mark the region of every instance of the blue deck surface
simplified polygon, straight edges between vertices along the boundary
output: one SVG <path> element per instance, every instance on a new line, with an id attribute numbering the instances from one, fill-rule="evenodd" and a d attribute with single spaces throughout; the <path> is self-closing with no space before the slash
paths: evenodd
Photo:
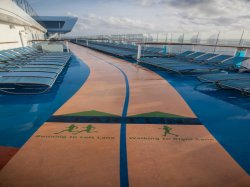
<path id="1" fill-rule="evenodd" d="M 36 95 L 17 95 L 0 94 L 0 146 L 21 147 L 30 137 L 50 116 L 78 90 L 87 79 L 89 75 L 90 71 L 88 67 L 78 59 L 74 56 L 72 56 L 69 67 L 65 72 L 65 75 L 62 75 L 54 86 L 47 93 Z"/>
<path id="2" fill-rule="evenodd" d="M 152 69 L 153 70 L 169 82 L 181 95 L 189 105 L 193 111 L 197 116 L 202 123 L 210 132 L 231 156 L 235 159 L 248 174 L 250 174 L 250 104 L 250 98 L 243 96 L 239 93 L 234 91 L 224 90 L 219 90 L 214 86 L 210 84 L 202 84 L 194 77 L 182 76 Z"/>
<path id="3" fill-rule="evenodd" d="M 234 159 L 250 174 L 250 111 L 250 99 L 241 95 L 237 92 L 220 90 L 210 84 L 202 84 L 194 77 L 181 76 L 154 69 L 151 69 L 160 75 L 170 83 L 183 97 L 201 121 L 211 133 Z M 59 84 L 46 94 L 26 96 L 0 95 L 0 146 L 4 146 L 21 147 L 36 130 L 66 101 L 76 92 L 87 79 L 90 71 L 88 67 L 83 63 L 79 63 L 80 61 L 73 57 L 71 61 L 70 66 L 65 76 L 60 84 Z"/>

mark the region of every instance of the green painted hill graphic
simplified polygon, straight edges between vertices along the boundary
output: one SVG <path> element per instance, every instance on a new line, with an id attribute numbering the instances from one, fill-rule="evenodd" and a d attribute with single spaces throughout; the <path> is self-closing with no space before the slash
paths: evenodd
<path id="1" fill-rule="evenodd" d="M 165 113 L 157 111 L 153 112 L 151 112 L 147 113 L 139 114 L 131 116 L 129 117 L 156 117 L 171 118 L 186 118 L 185 116 L 175 115 L 176 114 Z"/>
<path id="2" fill-rule="evenodd" d="M 62 116 L 97 116 L 99 117 L 104 116 L 108 116 L 113 117 L 118 116 L 113 114 L 97 111 L 95 110 L 90 110 L 92 111 L 86 111 L 75 113 L 67 114 Z"/>
<path id="3" fill-rule="evenodd" d="M 74 113 L 63 115 L 64 116 L 77 116 L 100 117 L 118 117 L 118 115 L 107 113 L 99 111 L 93 110 L 89 110 L 91 111 L 86 111 Z M 147 117 L 170 118 L 186 118 L 188 117 L 173 114 L 169 113 L 159 112 L 160 111 L 156 111 L 152 112 L 145 113 L 129 116 L 127 117 Z"/>

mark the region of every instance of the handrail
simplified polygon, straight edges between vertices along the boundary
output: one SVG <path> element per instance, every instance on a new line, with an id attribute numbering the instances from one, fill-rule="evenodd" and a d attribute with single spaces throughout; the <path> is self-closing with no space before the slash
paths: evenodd
<path id="1" fill-rule="evenodd" d="M 17 41 L 13 41 L 11 42 L 0 42 L 0 44 L 7 44 L 16 43 L 20 43 Z"/>
<path id="2" fill-rule="evenodd" d="M 215 44 L 209 44 L 193 43 L 183 43 L 167 42 L 139 42 L 135 44 L 140 45 L 177 45 L 198 46 L 214 47 L 218 47 L 233 48 L 249 49 L 250 49 L 250 46 L 246 46 L 232 45 Z"/>
<path id="3" fill-rule="evenodd" d="M 138 42 L 138 39 L 137 42 L 135 41 L 132 42 L 136 42 L 136 45 L 171 45 L 169 46 L 173 45 L 190 46 L 198 46 L 215 47 L 220 47 L 231 48 L 246 49 L 250 49 L 250 46 L 238 45 L 232 45 L 216 44 L 210 44 L 194 43 L 186 43 L 170 42 Z M 106 39 L 77 39 L 80 40 L 108 40 Z M 115 40 L 113 39 L 110 41 L 117 41 L 119 40 Z"/>
<path id="4" fill-rule="evenodd" d="M 39 39 L 41 40 L 28 40 L 28 42 L 44 42 L 42 41 L 46 42 L 44 41 L 48 42 L 52 42 L 61 41 L 67 41 L 65 40 L 60 39 L 62 40 L 43 40 Z"/>
<path id="5" fill-rule="evenodd" d="M 128 39 L 124 38 L 110 38 L 106 37 L 100 38 L 90 38 L 92 37 L 88 38 L 84 38 L 83 36 L 83 38 L 79 37 L 80 38 L 74 37 L 72 38 L 68 38 L 71 39 L 86 40 L 105 40 L 120 41 L 138 41 L 136 42 L 144 40 L 143 38 L 134 38 L 130 39 L 132 38 L 126 38 Z"/>

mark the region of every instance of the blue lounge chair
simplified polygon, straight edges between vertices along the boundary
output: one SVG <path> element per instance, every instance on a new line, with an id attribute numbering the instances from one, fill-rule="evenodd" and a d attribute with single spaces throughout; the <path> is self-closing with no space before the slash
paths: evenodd
<path id="1" fill-rule="evenodd" d="M 40 51 L 33 47 L 27 46 L 28 47 L 23 47 L 22 49 L 27 52 L 32 53 L 37 55 L 40 54 L 44 56 L 48 56 L 53 57 L 51 56 L 66 55 L 71 55 L 70 53 L 64 52 L 48 52 Z"/>
<path id="2" fill-rule="evenodd" d="M 0 54 L 13 59 L 18 59 L 24 61 L 41 62 L 48 61 L 52 62 L 56 62 L 60 63 L 58 62 L 64 63 L 68 61 L 69 60 L 69 56 L 68 58 L 62 58 L 58 57 L 58 59 L 54 58 L 53 59 L 47 58 L 37 57 L 33 57 L 25 56 L 16 52 L 12 50 L 7 50 L 9 51 L 4 50 L 6 51 L 0 51 Z"/>
<path id="3" fill-rule="evenodd" d="M 70 59 L 71 54 L 69 53 L 64 53 L 62 52 L 55 55 L 56 54 L 51 55 L 47 55 L 47 53 L 34 53 L 31 51 L 26 50 L 26 48 L 17 48 L 10 50 L 13 52 L 17 55 L 19 54 L 30 58 L 43 59 L 57 60 L 59 59 L 68 60 L 69 57 Z"/>
<path id="4" fill-rule="evenodd" d="M 0 71 L 11 72 L 42 72 L 55 73 L 59 74 L 63 71 L 62 70 L 61 68 L 53 67 L 39 66 L 41 67 L 34 66 L 30 66 L 32 67 L 26 66 L 20 67 L 3 64 L 0 64 Z"/>
<path id="5" fill-rule="evenodd" d="M 37 64 L 33 65 L 28 63 L 24 64 L 25 63 L 21 63 L 7 59 L 3 57 L 0 54 L 0 67 L 5 68 L 3 67 L 10 68 L 19 68 L 23 67 L 32 68 L 44 68 L 59 69 L 61 70 L 65 67 L 63 66 L 54 65 L 44 64 Z"/>
<path id="6" fill-rule="evenodd" d="M 242 78 L 231 80 L 224 80 L 217 82 L 217 85 L 222 88 L 227 89 L 232 89 L 240 91 L 241 93 L 245 95 L 250 96 L 250 75 L 249 78 Z"/>
<path id="7" fill-rule="evenodd" d="M 29 59 L 25 60 L 27 59 L 19 59 L 19 58 L 12 55 L 4 52 L 2 51 L 0 51 L 0 61 L 6 61 L 15 63 L 17 65 L 28 65 L 26 64 L 33 65 L 50 65 L 61 66 L 65 66 L 67 63 L 67 61 L 55 61 L 53 62 L 44 60 L 42 61 L 30 61 Z"/>
<path id="8" fill-rule="evenodd" d="M 0 75 L 0 77 L 40 77 L 49 78 L 56 79 L 58 75 L 57 73 L 41 72 L 2 72 L 1 70 Z"/>
<path id="9" fill-rule="evenodd" d="M 54 84 L 56 79 L 40 77 L 19 77 L 17 76 L 13 77 L 9 76 L 3 77 L 0 76 L 0 91 L 11 94 L 40 94 L 45 92 L 49 90 Z"/>
<path id="10" fill-rule="evenodd" d="M 151 65 L 156 65 L 172 61 L 176 62 L 178 60 L 184 59 L 184 58 L 189 56 L 190 55 L 194 53 L 193 51 L 186 51 L 174 57 L 168 58 L 164 57 L 160 58 L 141 58 L 137 61 L 140 63 Z"/>
<path id="11" fill-rule="evenodd" d="M 250 74 L 248 73 L 239 73 L 233 72 L 235 73 L 221 73 L 207 74 L 200 76 L 196 77 L 202 82 L 207 83 L 216 83 L 220 81 L 227 80 L 231 80 L 245 78 L 249 78 L 250 76 Z"/>
<path id="12" fill-rule="evenodd" d="M 195 57 L 187 58 L 187 60 L 186 61 L 182 60 L 183 61 L 174 62 L 170 62 L 157 65 L 158 67 L 163 68 L 169 68 L 179 66 L 189 66 L 193 64 L 193 65 L 197 64 L 199 65 L 200 63 L 204 63 L 206 62 L 207 64 L 207 61 L 212 59 L 216 57 L 217 56 L 219 55 L 215 54 L 207 53 L 209 54 L 198 55 L 200 54 L 196 55 L 197 57 L 193 56 Z"/>
<path id="13" fill-rule="evenodd" d="M 185 73 L 206 72 L 222 70 L 226 70 L 231 68 L 235 68 L 236 64 L 243 61 L 247 59 L 248 58 L 242 57 L 234 57 L 225 55 L 221 55 L 209 60 L 208 60 L 204 63 L 206 64 L 190 64 L 178 66 L 166 66 L 163 68 L 169 71 L 176 72 L 181 74 Z"/>

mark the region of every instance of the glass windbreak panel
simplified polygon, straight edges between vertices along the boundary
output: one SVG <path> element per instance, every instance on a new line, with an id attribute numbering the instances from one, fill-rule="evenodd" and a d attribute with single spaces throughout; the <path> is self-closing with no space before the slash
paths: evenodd
<path id="1" fill-rule="evenodd" d="M 183 53 L 181 52 L 189 51 L 193 51 L 194 49 L 195 48 L 191 45 L 183 45 L 181 48 L 180 52 Z"/>
<path id="2" fill-rule="evenodd" d="M 51 29 L 59 29 L 63 28 L 63 27 L 65 23 L 65 21 L 42 21 L 42 22 L 45 26 L 46 28 Z"/>
<path id="3" fill-rule="evenodd" d="M 153 38 L 150 34 L 146 33 L 148 34 L 144 34 L 144 42 L 153 42 Z"/>
<path id="4" fill-rule="evenodd" d="M 236 51 L 236 48 L 226 47 L 216 47 L 215 53 L 218 54 L 225 55 L 229 55 L 234 56 Z"/>
<path id="5" fill-rule="evenodd" d="M 177 54 L 181 53 L 182 49 L 182 46 L 180 45 L 169 45 L 168 48 L 169 53 L 173 54 Z"/>
<path id="6" fill-rule="evenodd" d="M 241 44 L 242 46 L 246 46 L 250 47 L 250 31 L 244 31 L 243 36 L 242 34 Z"/>
<path id="7" fill-rule="evenodd" d="M 210 32 L 201 32 L 200 31 L 199 36 L 198 40 L 199 38 L 199 43 L 204 44 L 210 44 L 214 45 L 218 42 L 219 32 L 217 31 L 212 32 L 212 31 Z"/>
<path id="8" fill-rule="evenodd" d="M 188 32 L 184 34 L 184 38 L 183 43 L 199 43 L 199 32 Z"/>
<path id="9" fill-rule="evenodd" d="M 123 40 L 123 35 L 111 35 L 111 39 L 117 41 L 119 41 Z"/>
<path id="10" fill-rule="evenodd" d="M 220 32 L 219 38 L 218 41 L 218 45 L 232 45 L 236 46 L 241 45 L 242 41 L 242 38 L 244 34 L 244 31 L 240 30 L 236 31 L 226 31 Z"/>
<path id="11" fill-rule="evenodd" d="M 149 42 L 158 42 L 158 34 L 156 33 L 151 33 L 149 34 L 148 34 L 151 41 Z"/>
<path id="12" fill-rule="evenodd" d="M 179 43 L 183 43 L 184 37 L 184 33 L 170 33 L 172 34 L 168 35 L 168 42 Z"/>
<path id="13" fill-rule="evenodd" d="M 158 42 L 167 42 L 167 33 L 158 33 Z"/>
<path id="14" fill-rule="evenodd" d="M 145 33 L 144 36 L 144 42 L 152 42 L 153 40 L 153 39 L 149 33 Z"/>
<path id="15" fill-rule="evenodd" d="M 132 42 L 136 41 L 140 42 L 143 41 L 144 36 L 142 35 L 144 34 L 127 34 L 126 36 L 125 34 L 126 40 L 130 41 L 134 41 Z"/>
<path id="16" fill-rule="evenodd" d="M 215 53 L 216 51 L 216 47 L 214 46 L 196 46 L 195 49 L 195 51 L 199 51 L 207 53 Z"/>

